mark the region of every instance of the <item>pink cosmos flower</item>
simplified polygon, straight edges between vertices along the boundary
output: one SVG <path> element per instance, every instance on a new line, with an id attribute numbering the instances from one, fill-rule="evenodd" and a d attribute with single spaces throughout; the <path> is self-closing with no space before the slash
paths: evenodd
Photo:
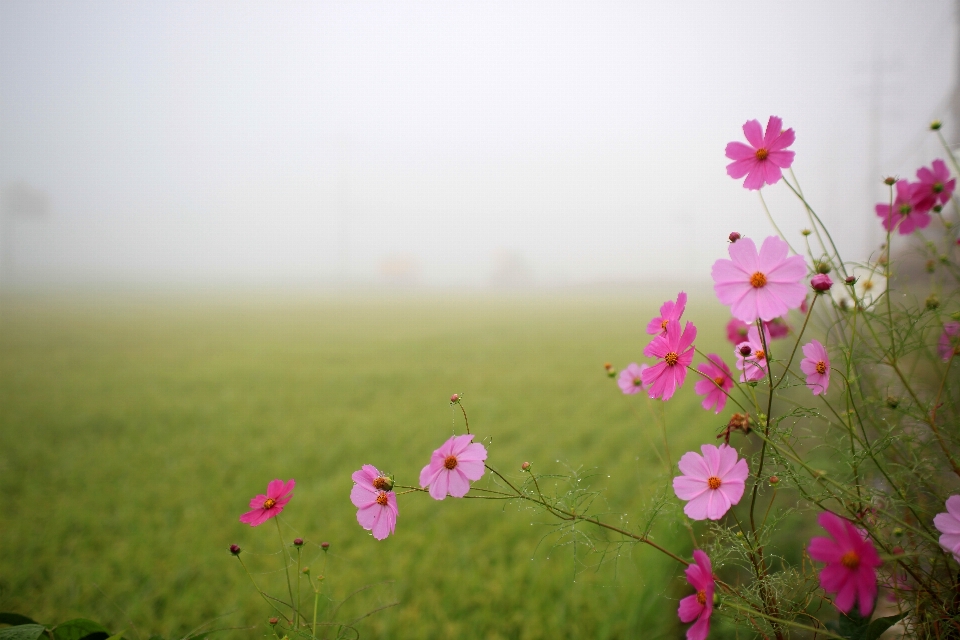
<path id="1" fill-rule="evenodd" d="M 950 360 L 953 354 L 960 354 L 960 322 L 952 321 L 944 324 L 942 333 L 938 342 L 938 353 L 945 362 Z"/>
<path id="2" fill-rule="evenodd" d="M 942 159 L 933 160 L 932 168 L 922 167 L 917 172 L 918 182 L 915 187 L 914 200 L 917 209 L 925 211 L 931 209 L 935 204 L 948 204 L 956 185 L 956 179 L 951 178 L 950 172 Z"/>
<path id="3" fill-rule="evenodd" d="M 719 413 L 725 406 L 727 399 L 727 394 L 734 384 L 729 368 L 717 354 L 710 354 L 708 358 L 709 362 L 699 364 L 697 369 L 710 379 L 699 379 L 695 385 L 695 393 L 706 396 L 702 403 L 703 408 L 707 410 L 716 407 L 715 413 Z"/>
<path id="4" fill-rule="evenodd" d="M 802 282 L 808 272 L 802 256 L 787 257 L 788 245 L 778 237 L 770 236 L 765 239 L 758 254 L 754 242 L 748 237 L 727 246 L 731 260 L 721 259 L 716 261 L 712 268 L 715 291 L 721 303 L 729 305 L 733 316 L 745 322 L 752 322 L 759 318 L 767 322 L 785 314 L 790 310 L 800 306 L 806 294 L 806 288 Z"/>
<path id="5" fill-rule="evenodd" d="M 922 229 L 929 225 L 931 219 L 928 212 L 917 208 L 915 200 L 916 186 L 903 179 L 896 182 L 896 195 L 893 205 L 889 203 L 878 203 L 875 207 L 876 215 L 883 219 L 883 227 L 888 231 L 898 230 L 901 235 L 908 235 L 916 229 Z"/>
<path id="6" fill-rule="evenodd" d="M 960 495 L 952 495 L 946 501 L 947 512 L 938 514 L 934 517 L 934 525 L 942 534 L 939 538 L 940 545 L 951 552 L 956 560 L 960 563 Z"/>
<path id="7" fill-rule="evenodd" d="M 647 364 L 638 365 L 637 363 L 630 363 L 620 374 L 618 380 L 618 385 L 621 389 L 623 393 L 628 395 L 635 394 L 643 389 L 642 372 L 649 367 Z"/>
<path id="8" fill-rule="evenodd" d="M 769 337 L 772 339 L 777 339 L 785 337 L 790 334 L 790 328 L 782 316 L 763 323 Z"/>
<path id="9" fill-rule="evenodd" d="M 806 357 L 801 361 L 800 366 L 803 373 L 807 375 L 806 386 L 812 391 L 813 395 L 819 395 L 826 392 L 829 386 L 830 368 L 830 360 L 826 349 L 818 340 L 814 339 L 802 347 L 803 352 Z"/>
<path id="10" fill-rule="evenodd" d="M 719 447 L 709 444 L 701 445 L 702 456 L 694 452 L 687 452 L 681 458 L 678 466 L 684 475 L 673 478 L 673 487 L 678 499 L 690 501 L 684 506 L 684 513 L 693 520 L 718 520 L 734 505 L 740 501 L 745 489 L 745 480 L 748 474 L 748 467 L 745 459 L 740 459 L 735 449 L 725 444 Z"/>
<path id="11" fill-rule="evenodd" d="M 742 371 L 740 382 L 757 381 L 766 377 L 768 364 L 767 355 L 759 332 L 755 325 L 749 328 L 747 340 L 735 346 L 735 354 L 737 358 L 737 369 Z M 769 336 L 764 336 L 767 342 L 769 343 Z"/>
<path id="12" fill-rule="evenodd" d="M 659 358 L 663 360 L 642 371 L 642 381 L 650 398 L 661 398 L 665 401 L 669 400 L 677 389 L 683 384 L 686 374 L 686 368 L 692 363 L 694 352 L 692 344 L 696 337 L 697 330 L 692 322 L 687 322 L 681 334 L 679 321 L 671 320 L 667 323 L 665 335 L 657 335 L 644 350 L 644 356 Z"/>
<path id="13" fill-rule="evenodd" d="M 817 561 L 827 563 L 820 575 L 821 586 L 826 591 L 837 594 L 833 604 L 844 614 L 851 612 L 857 600 L 861 616 L 868 617 L 872 612 L 877 592 L 877 581 L 876 570 L 882 563 L 874 546 L 866 537 L 865 532 L 856 528 L 848 521 L 830 512 L 822 512 L 817 521 L 832 537 L 814 537 L 811 541 L 808 550 L 810 557 Z"/>
<path id="14" fill-rule="evenodd" d="M 433 452 L 430 463 L 423 468 L 420 475 L 420 485 L 425 488 L 429 486 L 429 493 L 435 500 L 442 500 L 448 495 L 459 498 L 464 496 L 469 490 L 469 481 L 479 480 L 485 472 L 484 462 L 488 453 L 481 443 L 472 443 L 473 435 L 453 436 Z"/>
<path id="15" fill-rule="evenodd" d="M 295 485 L 295 480 L 291 479 L 285 483 L 279 479 L 274 479 L 268 483 L 267 493 L 255 496 L 249 503 L 250 511 L 240 516 L 239 521 L 253 526 L 257 526 L 280 514 L 292 497 L 292 491 Z"/>
<path id="16" fill-rule="evenodd" d="M 810 280 L 811 287 L 818 293 L 823 293 L 829 291 L 833 285 L 832 279 L 826 274 L 817 274 Z"/>
<path id="17" fill-rule="evenodd" d="M 374 538 L 381 541 L 394 532 L 398 513 L 396 497 L 393 489 L 393 481 L 371 465 L 363 465 L 361 469 L 352 474 L 352 478 L 355 483 L 350 493 L 351 502 L 358 508 L 357 515 L 358 523 L 366 530 L 371 531 Z"/>
<path id="18" fill-rule="evenodd" d="M 736 318 L 732 318 L 726 326 L 727 339 L 735 345 L 736 345 L 742 342 L 746 339 L 748 331 L 751 325 Z"/>
<path id="19" fill-rule="evenodd" d="M 743 186 L 750 190 L 759 190 L 764 184 L 773 185 L 782 178 L 781 168 L 790 168 L 796 153 L 784 150 L 796 141 L 793 129 L 782 130 L 782 119 L 770 115 L 765 134 L 757 120 L 749 120 L 742 126 L 749 145 L 734 141 L 726 145 L 725 156 L 734 161 L 726 166 L 729 177 L 736 179 L 746 176 Z"/>
<path id="20" fill-rule="evenodd" d="M 681 291 L 678 295 L 676 302 L 672 301 L 668 301 L 664 302 L 660 309 L 660 316 L 652 319 L 648 324 L 647 329 L 647 333 L 651 335 L 665 335 L 666 331 L 667 322 L 671 320 L 679 321 L 685 309 L 687 298 L 685 292 Z"/>
<path id="21" fill-rule="evenodd" d="M 678 613 L 681 622 L 686 623 L 697 621 L 686 631 L 687 640 L 705 640 L 708 636 L 713 606 L 715 583 L 710 559 L 704 552 L 698 549 L 693 551 L 694 563 L 689 565 L 685 571 L 688 583 L 696 589 L 696 593 L 682 599 L 679 604 Z"/>

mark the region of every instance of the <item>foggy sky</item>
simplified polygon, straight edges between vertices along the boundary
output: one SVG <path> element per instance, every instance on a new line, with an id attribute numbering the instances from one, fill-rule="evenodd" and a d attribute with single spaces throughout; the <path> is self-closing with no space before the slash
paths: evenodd
<path id="1" fill-rule="evenodd" d="M 749 119 L 778 115 L 797 132 L 795 172 L 848 259 L 863 258 L 881 237 L 872 206 L 885 197 L 882 175 L 912 177 L 918 166 L 944 154 L 927 128 L 932 118 L 947 118 L 957 70 L 957 29 L 952 2 L 702 2 L 423 2 L 263 3 L 235 2 L 0 2 L 0 188 L 20 183 L 43 192 L 49 202 L 45 216 L 20 216 L 2 228 L 12 253 L 0 283 L 332 284 L 367 283 L 479 286 L 492 282 L 555 285 L 690 278 L 705 282 L 730 230 L 761 238 L 772 232 L 757 197 L 726 176 L 723 149 Z M 806 224 L 799 204 L 779 185 L 763 190 L 783 230 L 795 234 Z"/>

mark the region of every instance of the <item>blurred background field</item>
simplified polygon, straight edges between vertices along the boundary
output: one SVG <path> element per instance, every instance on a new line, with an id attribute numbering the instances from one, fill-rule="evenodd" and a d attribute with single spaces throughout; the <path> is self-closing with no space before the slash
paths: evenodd
<path id="1" fill-rule="evenodd" d="M 452 392 L 462 392 L 473 432 L 486 441 L 492 465 L 516 478 L 525 459 L 543 474 L 580 469 L 604 495 L 594 509 L 635 528 L 651 499 L 672 477 L 661 462 L 661 436 L 651 411 L 665 409 L 671 456 L 709 440 L 730 415 L 703 412 L 690 383 L 667 405 L 638 396 L 624 397 L 602 369 L 608 359 L 619 369 L 642 358 L 646 323 L 666 296 L 627 292 L 525 296 L 305 297 L 95 296 L 8 295 L 0 300 L 0 537 L 0 608 L 52 622 L 78 616 L 93 618 L 142 640 L 155 633 L 177 638 L 206 621 L 213 627 L 257 627 L 225 633 L 237 637 L 261 637 L 270 612 L 226 548 L 234 542 L 268 593 L 286 594 L 275 526 L 247 527 L 236 520 L 271 478 L 296 478 L 295 496 L 280 518 L 285 537 L 306 539 L 304 562 L 319 573 L 319 541 L 331 542 L 325 584 L 337 599 L 366 584 L 393 581 L 365 591 L 340 613 L 343 620 L 397 600 L 399 604 L 358 623 L 363 637 L 552 638 L 677 637 L 676 602 L 685 589 L 680 568 L 646 547 L 606 547 L 608 554 L 589 553 L 583 544 L 558 546 L 553 519 L 512 505 L 475 500 L 434 501 L 421 494 L 402 496 L 396 534 L 379 543 L 358 526 L 349 499 L 350 473 L 366 462 L 395 473 L 400 484 L 414 484 L 431 451 L 463 424 L 447 401 Z M 728 353 L 721 329 L 727 317 L 708 291 L 692 294 L 686 317 L 698 322 L 700 349 Z M 692 547 L 687 529 L 661 526 L 654 536 L 682 556 Z"/>

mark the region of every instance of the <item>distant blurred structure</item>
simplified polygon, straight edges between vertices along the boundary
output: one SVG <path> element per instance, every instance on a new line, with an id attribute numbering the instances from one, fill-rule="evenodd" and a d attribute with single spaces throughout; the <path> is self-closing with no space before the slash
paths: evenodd
<path id="1" fill-rule="evenodd" d="M 0 194 L 0 286 L 8 285 L 16 278 L 16 246 L 15 237 L 17 224 L 20 220 L 41 218 L 47 215 L 49 210 L 49 201 L 46 193 L 23 182 L 16 182 L 6 185 Z"/>

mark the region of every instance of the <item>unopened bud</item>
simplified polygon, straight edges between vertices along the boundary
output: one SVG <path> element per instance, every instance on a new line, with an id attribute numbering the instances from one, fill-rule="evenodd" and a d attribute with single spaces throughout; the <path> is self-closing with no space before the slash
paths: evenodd
<path id="1" fill-rule="evenodd" d="M 806 237 L 807 236 L 811 235 L 811 231 L 812 230 L 804 228 L 806 229 L 801 230 L 801 234 Z"/>
<path id="2" fill-rule="evenodd" d="M 450 403 L 455 404 L 459 402 L 460 398 L 459 394 L 455 393 L 453 394 L 452 394 L 450 398 Z"/>
<path id="3" fill-rule="evenodd" d="M 942 122 L 939 120 L 935 120 L 931 122 L 930 127 L 931 130 L 935 131 L 939 130 L 942 126 Z"/>
<path id="4" fill-rule="evenodd" d="M 934 310 L 940 306 L 940 300 L 936 294 L 931 294 L 925 301 L 925 305 L 928 310 Z"/>
<path id="5" fill-rule="evenodd" d="M 929 273 L 934 273 L 934 272 L 936 268 L 936 264 L 934 260 L 928 260 L 925 265 L 925 270 Z"/>
<path id="6" fill-rule="evenodd" d="M 887 176 L 889 177 L 884 178 L 883 183 L 889 186 L 893 186 L 896 182 L 896 178 L 891 176 Z"/>
<path id="7" fill-rule="evenodd" d="M 719 594 L 715 591 L 714 590 L 713 599 L 713 604 L 714 608 L 720 608 L 721 604 L 721 600 Z"/>
<path id="8" fill-rule="evenodd" d="M 900 546 L 896 546 L 892 548 L 892 553 L 895 555 L 901 555 L 904 553 L 904 549 Z"/>
<path id="9" fill-rule="evenodd" d="M 327 551 L 330 547 L 330 543 L 325 541 L 321 542 L 320 546 L 323 551 Z"/>
<path id="10" fill-rule="evenodd" d="M 527 471 L 531 468 L 531 463 L 527 461 L 524 461 L 521 466 L 521 470 L 523 471 Z"/>
<path id="11" fill-rule="evenodd" d="M 728 239 L 730 243 L 734 243 L 740 239 L 741 239 L 742 235 L 738 232 L 731 232 L 728 237 Z"/>
<path id="12" fill-rule="evenodd" d="M 769 477 L 769 482 L 771 485 L 775 485 L 779 483 L 780 479 L 775 475 Z"/>
<path id="13" fill-rule="evenodd" d="M 939 255 L 938 258 L 939 262 L 943 264 L 947 264 L 949 259 L 946 255 Z"/>
<path id="14" fill-rule="evenodd" d="M 831 272 L 831 267 L 829 263 L 822 261 L 818 261 L 815 265 L 815 269 L 818 274 L 827 274 Z"/>
<path id="15" fill-rule="evenodd" d="M 849 276 L 845 278 L 845 283 L 848 285 L 852 286 L 857 282 L 857 278 L 853 276 Z"/>
<path id="16" fill-rule="evenodd" d="M 847 311 L 849 307 L 850 301 L 844 298 L 838 302 L 838 306 L 841 311 Z"/>
<path id="17" fill-rule="evenodd" d="M 231 544 L 229 548 L 231 554 L 237 556 L 241 553 L 241 548 L 239 545 L 235 544 Z"/>
<path id="18" fill-rule="evenodd" d="M 932 210 L 936 213 L 941 213 L 943 208 L 943 206 L 939 204 L 933 206 Z M 948 223 L 945 223 L 946 227 Z"/>
<path id="19" fill-rule="evenodd" d="M 819 293 L 823 293 L 830 290 L 833 284 L 833 283 L 829 276 L 824 273 L 820 273 L 812 278 L 810 282 L 813 289 Z"/>
<path id="20" fill-rule="evenodd" d="M 739 353 L 744 357 L 748 357 L 752 352 L 752 350 L 750 346 L 745 344 L 739 348 Z"/>
<path id="21" fill-rule="evenodd" d="M 303 546 L 304 542 L 302 538 L 295 538 L 293 541 L 293 545 L 297 547 L 299 547 Z"/>
<path id="22" fill-rule="evenodd" d="M 904 532 L 902 528 L 898 527 L 895 527 L 892 532 L 895 537 L 899 538 L 903 536 Z"/>
<path id="23" fill-rule="evenodd" d="M 900 404 L 900 400 L 893 396 L 888 396 L 886 399 L 886 403 L 888 407 L 892 409 L 896 409 Z"/>
<path id="24" fill-rule="evenodd" d="M 275 626 L 279 623 L 279 619 L 276 617 L 273 617 L 269 618 L 268 622 L 271 626 Z"/>
<path id="25" fill-rule="evenodd" d="M 310 571 L 310 569 L 309 567 L 305 567 L 302 569 L 302 573 L 306 575 L 309 575 Z"/>

